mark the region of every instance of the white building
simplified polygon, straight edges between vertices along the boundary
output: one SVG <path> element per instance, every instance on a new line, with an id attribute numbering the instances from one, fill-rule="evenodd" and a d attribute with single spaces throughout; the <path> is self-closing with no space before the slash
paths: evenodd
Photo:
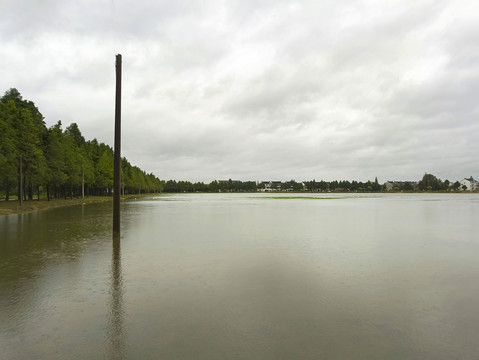
<path id="1" fill-rule="evenodd" d="M 460 181 L 460 189 L 462 190 L 464 185 L 466 186 L 466 190 L 469 191 L 474 191 L 478 189 L 478 181 L 476 180 L 471 176 L 470 178 L 465 178 Z"/>
<path id="2" fill-rule="evenodd" d="M 282 185 L 281 181 L 262 181 L 264 182 L 259 183 L 264 185 L 265 186 L 258 191 L 264 192 L 277 191 L 281 191 L 281 185 Z"/>

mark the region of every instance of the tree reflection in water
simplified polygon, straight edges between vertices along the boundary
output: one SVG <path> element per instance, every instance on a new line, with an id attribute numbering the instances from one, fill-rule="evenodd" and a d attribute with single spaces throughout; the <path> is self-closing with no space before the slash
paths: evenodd
<path id="1" fill-rule="evenodd" d="M 110 312 L 107 332 L 108 340 L 108 352 L 111 359 L 125 359 L 125 339 L 126 335 L 124 329 L 123 289 L 123 281 L 121 269 L 120 237 L 113 237 L 112 262 L 111 294 L 110 303 L 108 304 Z"/>

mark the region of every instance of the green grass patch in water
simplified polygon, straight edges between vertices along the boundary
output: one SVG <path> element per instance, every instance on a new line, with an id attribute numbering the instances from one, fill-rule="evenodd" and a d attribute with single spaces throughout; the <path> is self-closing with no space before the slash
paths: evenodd
<path id="1" fill-rule="evenodd" d="M 273 199 L 286 200 L 297 199 L 316 200 L 329 200 L 342 199 L 353 198 L 352 196 L 336 197 L 324 197 L 298 196 L 273 196 L 271 197 L 262 197 L 260 198 L 267 199 Z"/>

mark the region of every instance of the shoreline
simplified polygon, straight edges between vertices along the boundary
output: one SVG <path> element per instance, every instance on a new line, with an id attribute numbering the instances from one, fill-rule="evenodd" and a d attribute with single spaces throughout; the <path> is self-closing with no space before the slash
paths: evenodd
<path id="1" fill-rule="evenodd" d="M 89 196 L 91 197 L 67 199 L 52 199 L 49 201 L 45 199 L 35 200 L 25 200 L 21 206 L 17 200 L 13 201 L 0 201 L 0 216 L 7 215 L 24 214 L 44 210 L 52 209 L 60 207 L 65 207 L 86 204 L 113 201 L 113 196 Z M 139 194 L 125 195 L 121 196 L 121 200 L 143 197 L 157 196 L 161 194 L 155 193 L 157 194 Z"/>

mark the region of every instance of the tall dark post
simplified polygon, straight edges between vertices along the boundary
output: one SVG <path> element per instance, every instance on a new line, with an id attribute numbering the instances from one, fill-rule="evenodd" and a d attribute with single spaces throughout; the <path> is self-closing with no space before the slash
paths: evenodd
<path id="1" fill-rule="evenodd" d="M 121 84 L 122 62 L 122 57 L 119 53 L 116 57 L 116 85 L 115 108 L 115 128 L 114 151 L 114 183 L 113 206 L 113 237 L 119 237 L 120 233 L 120 204 L 121 182 Z"/>
<path id="2" fill-rule="evenodd" d="M 119 237 L 113 237 L 112 271 L 111 285 L 110 292 L 111 296 L 109 306 L 109 314 L 110 314 L 108 323 L 107 334 L 109 341 L 109 350 L 111 359 L 123 359 L 125 356 L 126 333 L 124 327 L 124 319 L 125 315 L 123 303 L 123 281 L 121 264 L 120 241 Z"/>

